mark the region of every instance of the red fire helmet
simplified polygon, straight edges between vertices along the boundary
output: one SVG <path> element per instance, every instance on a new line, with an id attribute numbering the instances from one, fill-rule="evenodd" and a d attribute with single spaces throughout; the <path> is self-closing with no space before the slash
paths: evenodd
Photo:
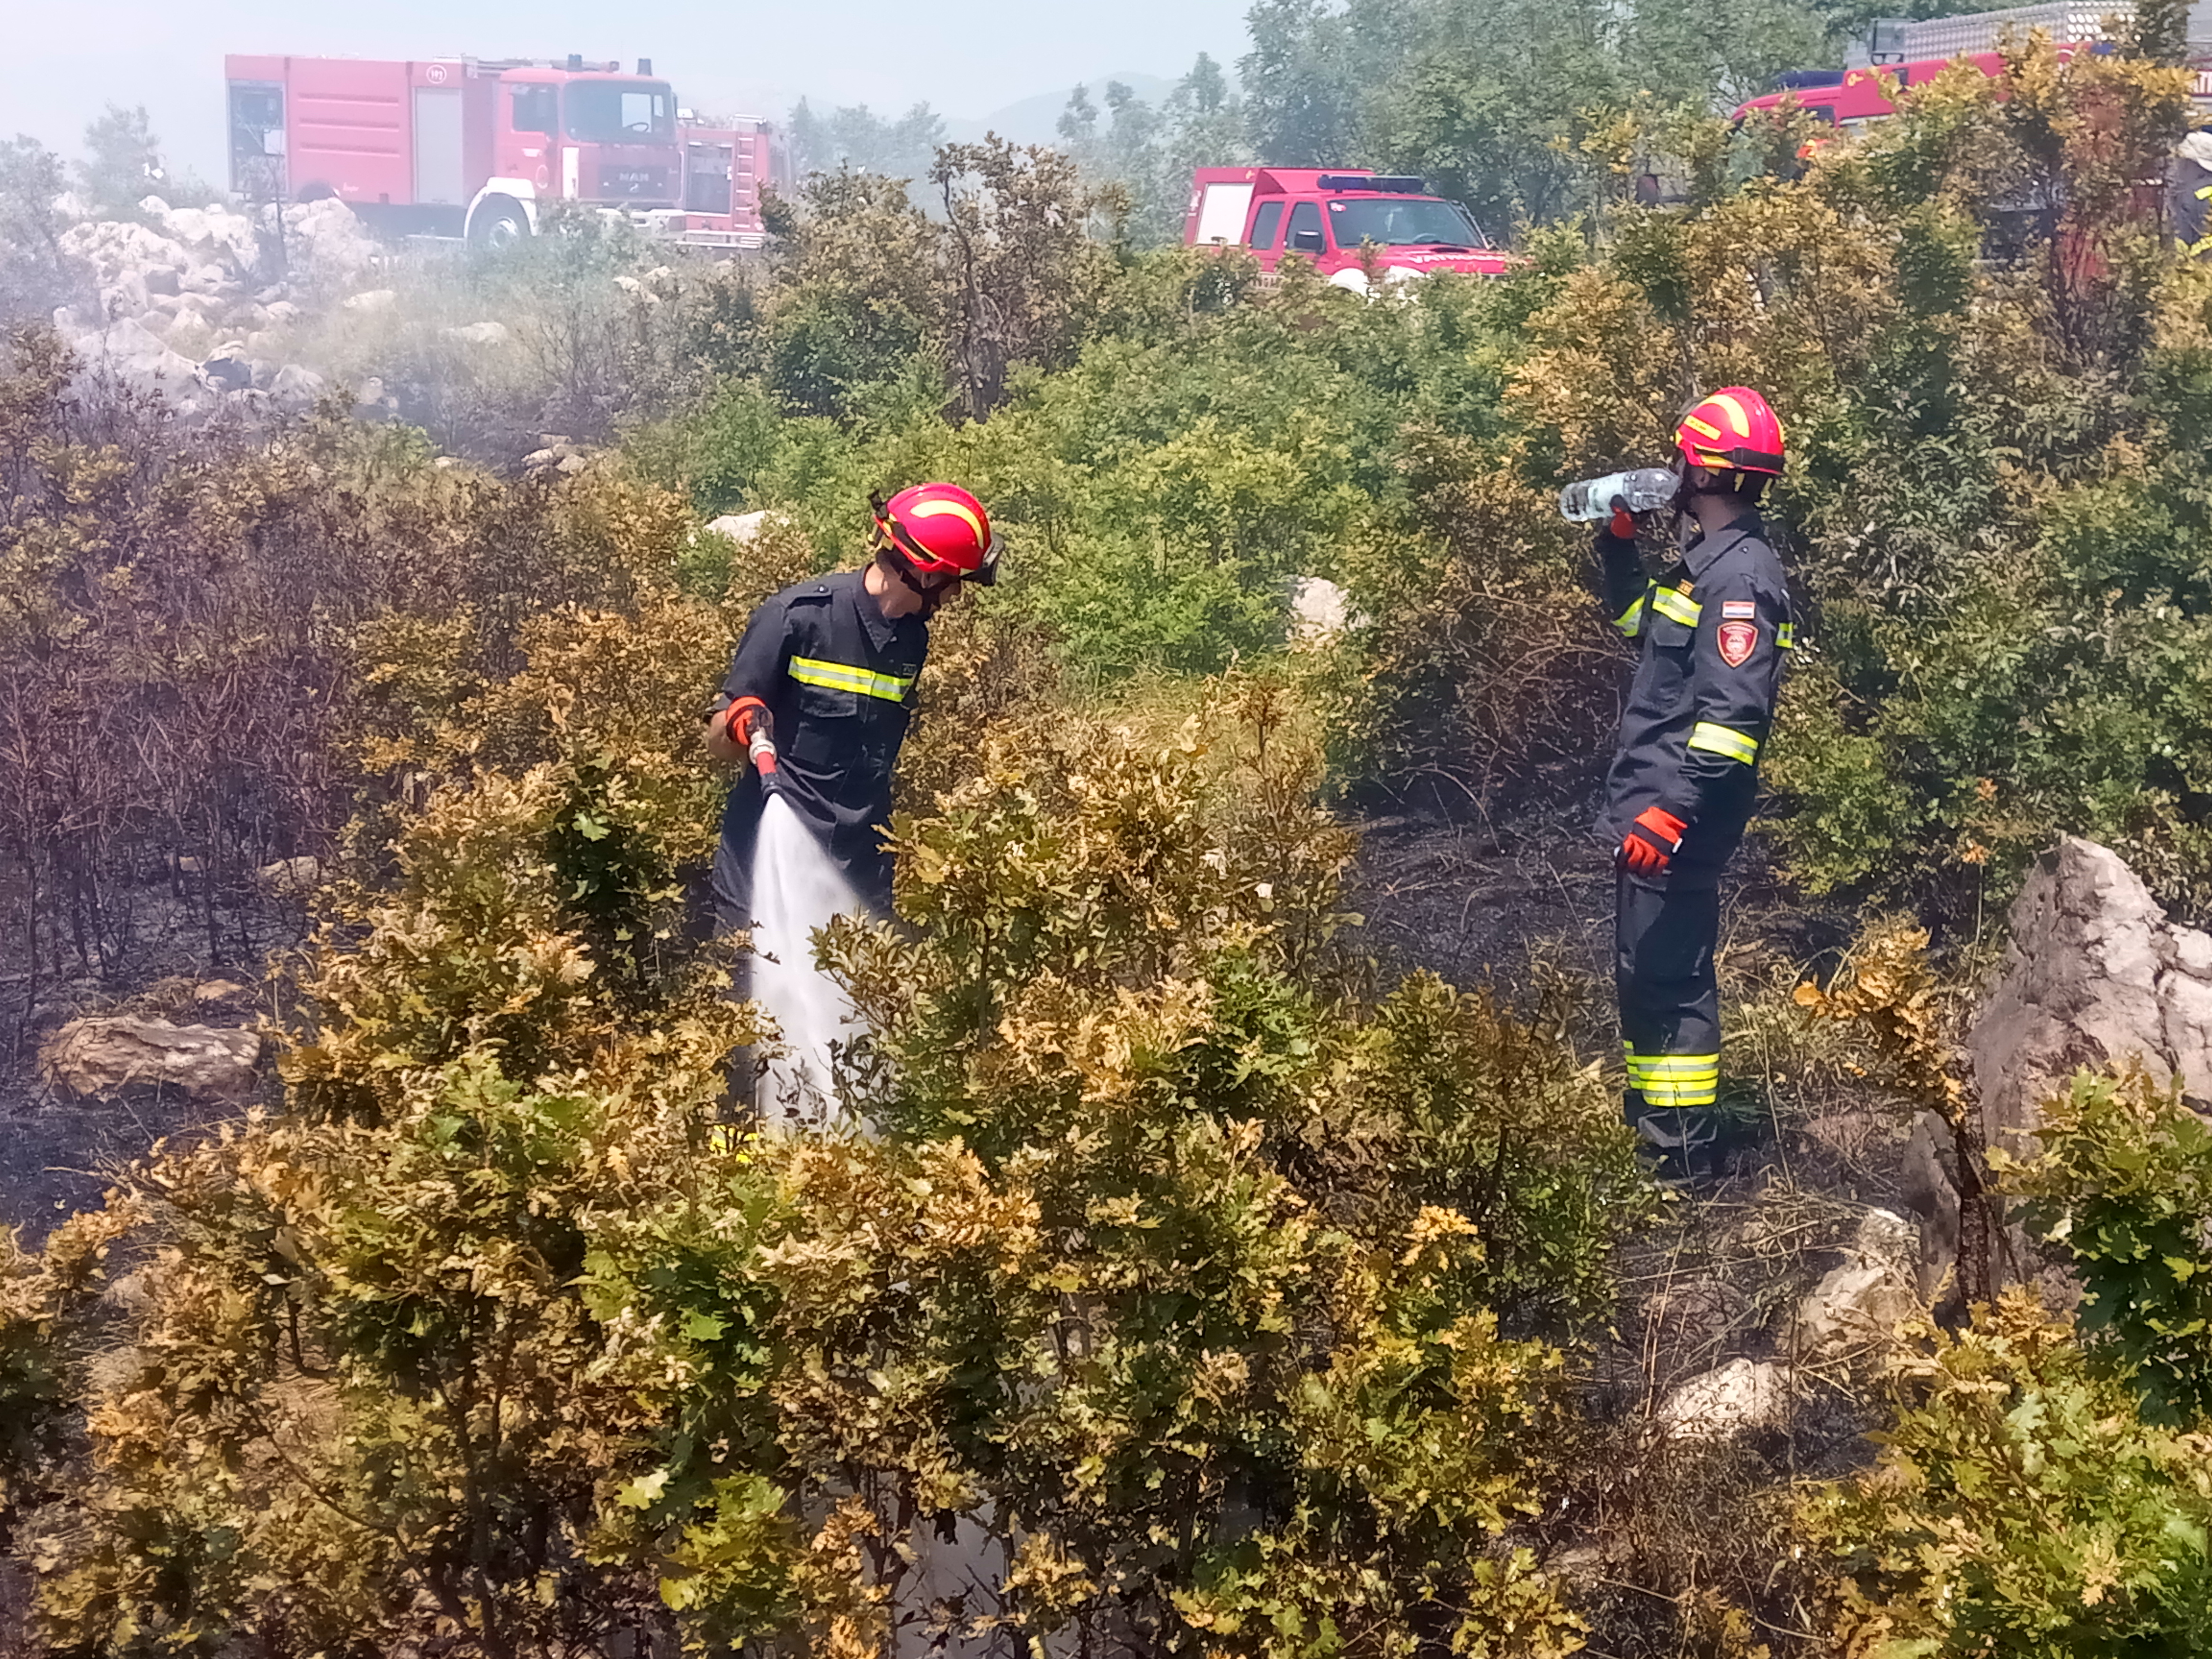
<path id="1" fill-rule="evenodd" d="M 958 579 L 988 585 L 995 580 L 997 552 L 986 509 L 975 495 L 955 485 L 937 481 L 910 487 L 885 500 L 878 495 L 871 499 L 878 527 L 919 574 L 951 574 Z"/>
<path id="2" fill-rule="evenodd" d="M 1717 470 L 1734 471 L 1778 477 L 1784 469 L 1784 441 L 1782 423 L 1763 396 L 1757 390 L 1732 386 L 1708 395 L 1683 415 L 1674 436 L 1686 464 Z"/>

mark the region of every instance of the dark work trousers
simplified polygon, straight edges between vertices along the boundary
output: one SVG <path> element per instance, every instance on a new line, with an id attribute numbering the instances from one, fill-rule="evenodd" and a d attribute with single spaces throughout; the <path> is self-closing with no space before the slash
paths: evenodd
<path id="1" fill-rule="evenodd" d="M 1663 875 L 1655 879 L 1623 872 L 1617 877 L 1615 974 L 1620 1021 L 1629 1076 L 1628 1115 L 1634 1120 L 1640 1109 L 1711 1107 L 1717 1096 L 1721 1042 L 1715 957 L 1719 933 L 1719 898 L 1716 885 L 1702 880 L 1679 887 Z"/>

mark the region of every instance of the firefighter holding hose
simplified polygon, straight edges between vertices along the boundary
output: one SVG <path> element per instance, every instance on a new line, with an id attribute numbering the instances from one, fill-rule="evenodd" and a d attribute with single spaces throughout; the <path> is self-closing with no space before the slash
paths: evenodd
<path id="1" fill-rule="evenodd" d="M 928 618 L 965 583 L 994 581 L 997 554 L 987 513 L 975 495 L 951 483 L 929 482 L 872 501 L 872 559 L 859 568 L 794 584 L 767 599 L 752 615 L 706 723 L 705 746 L 714 759 L 746 767 L 728 796 L 713 872 L 716 931 L 724 934 L 752 927 L 751 878 L 754 848 L 768 791 L 776 792 L 817 837 L 863 902 L 878 915 L 890 908 L 892 861 L 882 838 L 891 811 L 892 770 L 910 721 L 915 687 L 928 650 Z"/>
<path id="2" fill-rule="evenodd" d="M 1796 641 L 1783 567 L 1765 534 L 1760 499 L 1784 460 L 1782 424 L 1759 392 L 1735 386 L 1707 396 L 1683 415 L 1675 434 L 1680 466 L 1674 504 L 1683 532 L 1679 561 L 1656 580 L 1647 574 L 1637 548 L 1635 520 L 1618 506 L 1597 539 L 1607 617 L 1640 651 L 1597 827 L 1616 864 L 1616 981 L 1628 1076 L 1626 1117 L 1647 1144 L 1687 1170 L 1716 1141 L 1721 1039 L 1715 957 L 1719 928 L 1718 882 L 1754 811 L 1759 758 L 1771 726 L 1784 664 Z"/>

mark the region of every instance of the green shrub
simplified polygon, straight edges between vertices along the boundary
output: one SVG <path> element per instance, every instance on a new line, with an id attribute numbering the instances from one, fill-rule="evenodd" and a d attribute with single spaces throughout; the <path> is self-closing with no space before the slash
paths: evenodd
<path id="1" fill-rule="evenodd" d="M 2088 1351 L 2142 1395 L 2145 1418 L 2159 1424 L 2199 1426 L 2212 1419 L 2212 1128 L 2179 1099 L 2179 1085 L 2162 1089 L 2139 1073 L 2118 1079 L 2083 1073 L 2075 1076 L 2067 1093 L 2044 1103 L 2038 1157 L 2011 1170 L 2008 1188 L 2025 1196 L 2024 1219 L 2081 1276 L 2084 1294 L 2080 1320 Z"/>
<path id="2" fill-rule="evenodd" d="M 1978 1316 L 1972 1332 L 1955 1338 L 1931 1332 L 1899 1370 L 1899 1397 L 1876 1470 L 1816 1498 L 1806 1516 L 1815 1544 L 1832 1553 L 1839 1576 L 1833 1632 L 1849 1651 L 1936 1656 L 2002 1654 L 2070 1658 L 2192 1652 L 2212 1626 L 2212 1439 L 2151 1425 L 2138 1416 L 2134 1392 L 2092 1362 L 2067 1328 L 2018 1291 Z"/>

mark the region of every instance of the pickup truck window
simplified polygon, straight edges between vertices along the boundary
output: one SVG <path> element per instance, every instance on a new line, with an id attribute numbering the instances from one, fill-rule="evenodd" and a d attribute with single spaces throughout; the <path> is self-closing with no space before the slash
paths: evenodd
<path id="1" fill-rule="evenodd" d="M 1289 222 L 1286 251 L 1316 254 L 1327 252 L 1327 244 L 1319 206 L 1315 201 L 1299 201 L 1292 210 Z"/>
<path id="2" fill-rule="evenodd" d="M 1248 245 L 1255 251 L 1267 252 L 1274 249 L 1285 210 L 1285 204 L 1279 200 L 1264 202 L 1260 207 L 1255 218 Z"/>
<path id="3" fill-rule="evenodd" d="M 1430 246 L 1482 249 L 1489 244 L 1470 218 L 1457 205 L 1437 199 L 1408 198 L 1337 200 L 1329 202 L 1330 219 L 1338 247 L 1349 250 L 1367 240 L 1385 247 Z"/>

